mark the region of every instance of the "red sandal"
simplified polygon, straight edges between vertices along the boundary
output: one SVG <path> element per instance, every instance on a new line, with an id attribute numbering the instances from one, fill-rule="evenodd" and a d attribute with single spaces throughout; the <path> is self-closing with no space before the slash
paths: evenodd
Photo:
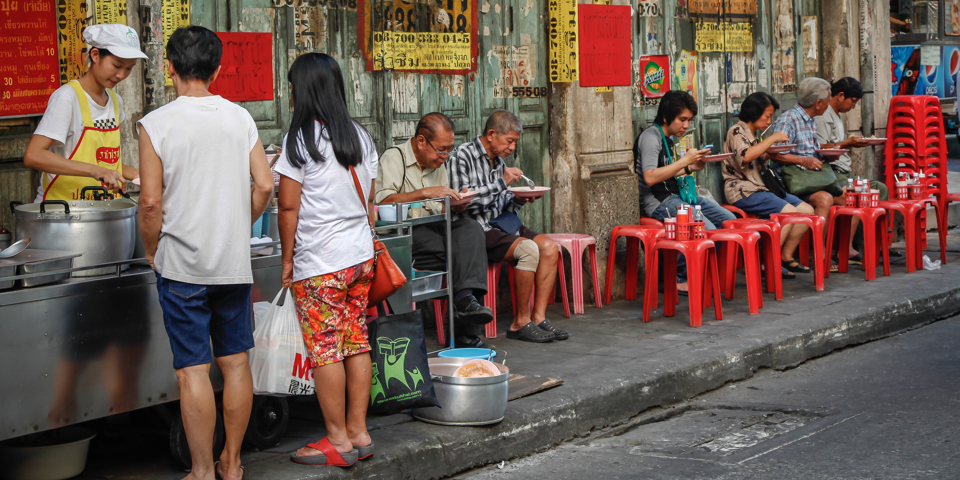
<path id="1" fill-rule="evenodd" d="M 308 465 L 323 465 L 330 466 L 349 467 L 358 461 L 359 451 L 355 448 L 349 452 L 345 453 L 338 452 L 325 436 L 324 438 L 317 442 L 308 444 L 307 446 L 321 452 L 321 454 L 317 455 L 302 457 L 298 456 L 296 452 L 291 454 L 291 460 L 296 463 Z"/>

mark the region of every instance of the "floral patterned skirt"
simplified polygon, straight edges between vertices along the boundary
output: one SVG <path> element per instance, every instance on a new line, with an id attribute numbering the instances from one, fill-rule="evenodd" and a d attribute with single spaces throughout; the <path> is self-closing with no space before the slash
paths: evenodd
<path id="1" fill-rule="evenodd" d="M 373 274 L 374 258 L 367 261 L 339 271 L 309 278 L 294 283 L 293 290 L 302 331 L 307 348 L 311 353 L 310 357 L 311 368 L 343 361 L 347 357 L 371 351 L 365 322 L 369 291 Z"/>

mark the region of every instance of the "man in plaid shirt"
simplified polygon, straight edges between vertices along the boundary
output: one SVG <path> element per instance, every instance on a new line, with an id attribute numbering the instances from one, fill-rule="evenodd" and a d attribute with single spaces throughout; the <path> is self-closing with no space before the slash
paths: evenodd
<path id="1" fill-rule="evenodd" d="M 772 157 L 775 161 L 784 164 L 794 164 L 809 170 L 820 170 L 824 165 L 815 151 L 820 148 L 817 135 L 817 126 L 815 118 L 823 114 L 829 105 L 831 86 L 826 80 L 813 77 L 807 77 L 799 83 L 797 95 L 799 101 L 794 108 L 783 113 L 777 120 L 773 127 L 774 132 L 783 132 L 790 137 L 788 144 L 797 144 L 790 152 Z M 842 195 L 837 197 L 826 191 L 819 191 L 807 196 L 799 197 L 814 207 L 816 213 L 826 218 L 832 205 L 843 205 L 845 201 Z"/>
<path id="2" fill-rule="evenodd" d="M 448 161 L 451 189 L 460 193 L 464 188 L 477 194 L 472 203 L 459 215 L 475 219 L 484 229 L 488 262 L 498 264 L 505 259 L 516 262 L 516 283 L 517 313 L 506 334 L 507 338 L 542 343 L 570 338 L 568 333 L 552 325 L 546 317 L 546 306 L 556 281 L 558 246 L 546 236 L 540 235 L 523 226 L 517 214 L 522 206 L 533 199 L 521 199 L 510 192 L 509 186 L 521 178 L 523 171 L 514 167 L 507 167 L 503 159 L 514 152 L 522 130 L 521 121 L 511 112 L 501 110 L 495 112 L 488 118 L 482 134 L 454 149 Z M 532 312 L 527 301 L 534 289 L 536 284 L 536 295 Z"/>

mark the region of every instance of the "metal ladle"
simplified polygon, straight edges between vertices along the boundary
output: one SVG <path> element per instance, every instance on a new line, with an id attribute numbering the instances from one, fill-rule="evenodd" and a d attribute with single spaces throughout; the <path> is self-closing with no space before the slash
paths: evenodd
<path id="1" fill-rule="evenodd" d="M 522 179 L 526 181 L 528 188 L 529 186 L 530 190 L 534 190 L 535 188 L 535 183 L 530 179 L 524 175 L 521 174 Z"/>
<path id="2" fill-rule="evenodd" d="M 26 238 L 16 242 L 9 247 L 1 251 L 0 252 L 0 259 L 13 257 L 17 255 L 27 248 L 32 239 Z"/>

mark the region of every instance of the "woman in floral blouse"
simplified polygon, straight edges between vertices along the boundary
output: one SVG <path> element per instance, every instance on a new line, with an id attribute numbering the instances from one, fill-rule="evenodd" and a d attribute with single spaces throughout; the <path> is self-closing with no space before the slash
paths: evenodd
<path id="1" fill-rule="evenodd" d="M 760 175 L 767 150 L 774 144 L 790 140 L 786 134 L 777 132 L 762 140 L 758 136 L 758 132 L 762 132 L 771 124 L 774 113 L 779 107 L 778 102 L 767 93 L 757 92 L 748 96 L 742 104 L 738 116 L 740 121 L 728 130 L 724 144 L 724 152 L 733 153 L 732 157 L 724 161 L 723 170 L 725 196 L 728 202 L 749 213 L 764 217 L 781 212 L 786 213 L 791 212 L 814 213 L 813 207 L 788 192 L 783 199 L 767 189 Z M 792 257 L 808 226 L 795 224 L 783 226 L 781 232 L 781 256 L 784 278 L 795 278 L 792 272 L 807 273 L 810 269 L 800 264 Z"/>

